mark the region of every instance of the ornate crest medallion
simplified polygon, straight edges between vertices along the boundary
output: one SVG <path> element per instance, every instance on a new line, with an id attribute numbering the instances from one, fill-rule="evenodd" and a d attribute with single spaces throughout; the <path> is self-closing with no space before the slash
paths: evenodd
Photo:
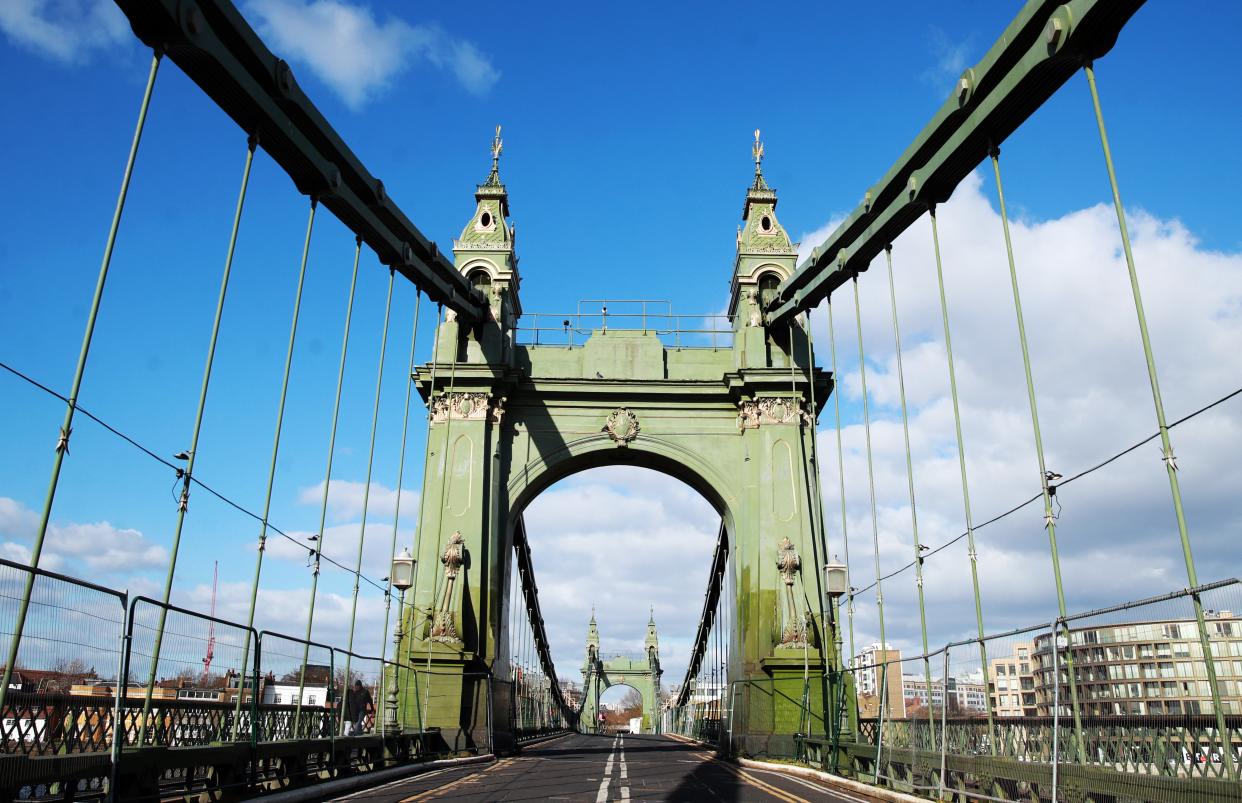
<path id="1" fill-rule="evenodd" d="M 623 406 L 610 414 L 605 425 L 604 429 L 612 439 L 618 447 L 625 447 L 638 436 L 640 429 L 639 421 L 634 413 Z"/>

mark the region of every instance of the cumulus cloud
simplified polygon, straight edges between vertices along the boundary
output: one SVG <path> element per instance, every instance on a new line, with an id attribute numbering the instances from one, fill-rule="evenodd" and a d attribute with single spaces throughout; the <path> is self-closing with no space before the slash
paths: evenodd
<path id="1" fill-rule="evenodd" d="M 455 37 L 433 23 L 412 24 L 394 15 L 380 21 L 368 6 L 335 0 L 250 0 L 245 7 L 274 51 L 309 67 L 311 71 L 341 97 L 350 108 L 359 109 L 390 86 L 398 75 L 417 61 L 447 72 L 469 93 L 483 96 L 501 76 L 489 57 L 471 42 Z"/>
<path id="2" fill-rule="evenodd" d="M 329 515 L 336 521 L 361 517 L 367 484 L 361 482 L 333 479 L 329 483 L 328 506 Z M 390 519 L 396 512 L 398 498 L 396 490 L 377 482 L 371 482 L 367 503 L 368 518 L 378 519 L 385 517 Z M 402 518 L 415 519 L 418 510 L 419 492 L 409 489 L 402 489 L 400 493 L 400 509 Z M 322 501 L 324 485 L 322 481 L 315 485 L 302 488 L 298 493 L 298 503 L 306 505 L 319 505 Z"/>
<path id="3" fill-rule="evenodd" d="M 696 627 L 720 520 L 714 509 L 694 489 L 657 472 L 631 467 L 613 467 L 585 472 L 551 487 L 532 502 L 525 514 L 542 612 L 560 678 L 581 681 L 578 671 L 584 657 L 586 629 L 592 606 L 596 609 L 603 650 L 641 651 L 652 607 L 659 631 L 666 684 L 681 682 Z"/>
<path id="4" fill-rule="evenodd" d="M 1156 425 L 1124 259 L 1113 208 L 1099 205 L 1047 220 L 1019 219 L 1011 223 L 1048 468 L 1070 477 L 1154 433 Z M 1001 224 L 979 177 L 973 174 L 938 213 L 974 517 L 977 524 L 1040 492 L 1040 486 Z M 1172 421 L 1242 386 L 1237 346 L 1242 340 L 1242 254 L 1213 252 L 1202 247 L 1184 224 L 1131 210 L 1131 232 L 1168 416 Z M 1070 611 L 1083 610 L 1169 591 L 1187 584 L 1166 473 L 1157 441 L 1062 489 L 1057 495 L 1059 549 Z M 937 546 L 963 533 L 964 517 L 930 228 L 923 218 L 893 244 L 920 539 Z M 875 466 L 880 571 L 892 572 L 914 559 L 887 273 L 879 261 L 859 278 Z M 1238 575 L 1236 498 L 1242 471 L 1232 452 L 1242 440 L 1242 400 L 1234 399 L 1172 430 L 1201 580 Z M 1050 620 L 1057 610 L 1041 501 L 977 532 L 985 627 L 990 631 Z M 852 293 L 846 292 L 834 306 L 843 426 L 846 511 L 854 586 L 863 588 L 874 580 L 874 554 Z M 932 646 L 974 631 L 973 600 L 964 540 L 927 559 L 924 566 Z M 888 639 L 910 652 L 918 640 L 918 614 L 912 570 L 883 582 Z M 843 553 L 833 407 L 829 401 L 819 438 L 830 548 Z M 873 589 L 858 599 L 857 644 L 860 648 L 879 636 Z M 813 313 L 820 363 L 829 363 L 825 307 Z"/>
<path id="5" fill-rule="evenodd" d="M 7 0 L 0 4 L 0 30 L 17 45 L 66 64 L 84 63 L 97 51 L 108 49 L 126 41 L 130 37 L 129 26 L 123 14 L 111 0 Z"/>
<path id="6" fill-rule="evenodd" d="M 68 567 L 87 569 L 86 576 L 165 567 L 168 560 L 167 550 L 162 546 L 149 542 L 140 531 L 129 528 L 119 528 L 106 521 L 92 523 L 54 522 L 49 524 L 40 563 L 40 567 L 52 570 Z M 8 539 L 0 543 L 0 551 L 11 560 L 28 563 L 31 555 L 31 544 L 38 527 L 39 517 L 37 513 L 16 500 L 0 496 L 0 538 Z"/>

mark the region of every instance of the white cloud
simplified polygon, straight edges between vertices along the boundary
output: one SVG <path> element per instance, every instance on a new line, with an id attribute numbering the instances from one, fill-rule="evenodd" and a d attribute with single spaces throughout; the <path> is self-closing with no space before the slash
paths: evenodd
<path id="1" fill-rule="evenodd" d="M 666 683 L 681 682 L 696 627 L 720 520 L 708 502 L 690 487 L 657 472 L 630 467 L 613 467 L 589 471 L 553 486 L 532 501 L 525 514 L 542 612 L 560 679 L 582 681 L 578 671 L 583 660 L 587 623 L 594 604 L 604 650 L 641 650 L 651 606 L 658 625 Z"/>
<path id="2" fill-rule="evenodd" d="M 922 73 L 921 78 L 926 82 L 947 92 L 953 82 L 970 66 L 968 58 L 973 48 L 973 38 L 957 42 L 951 41 L 945 31 L 934 26 L 930 30 L 930 48 L 936 60 L 935 64 Z"/>
<path id="3" fill-rule="evenodd" d="M 413 62 L 423 61 L 450 74 L 471 94 L 484 95 L 501 76 L 487 55 L 470 42 L 453 36 L 431 23 L 413 25 L 394 15 L 380 21 L 368 6 L 335 0 L 249 0 L 245 8 L 255 19 L 259 31 L 276 53 L 304 64 L 339 95 L 348 106 L 356 110 L 390 86 L 395 78 Z"/>
<path id="4" fill-rule="evenodd" d="M 366 483 L 334 479 L 329 484 L 328 511 L 333 520 L 339 521 L 358 517 L 362 515 Z M 386 518 L 391 519 L 396 511 L 397 491 L 377 482 L 372 482 L 366 503 L 369 519 L 376 521 Z M 400 497 L 401 518 L 406 519 L 415 519 L 418 510 L 419 492 L 409 489 L 402 489 Z M 315 485 L 302 488 L 298 493 L 298 503 L 306 505 L 321 505 L 324 485 L 322 481 Z"/>
<path id="5" fill-rule="evenodd" d="M 0 6 L 0 29 L 16 44 L 67 64 L 86 62 L 95 51 L 111 48 L 130 39 L 129 25 L 123 14 L 111 0 L 5 0 Z"/>
<path id="6" fill-rule="evenodd" d="M 87 576 L 137 570 L 167 567 L 168 553 L 164 547 L 149 542 L 140 531 L 129 528 L 119 528 L 107 522 L 86 523 L 60 522 L 53 521 L 49 525 L 40 562 L 42 568 L 52 570 L 73 564 L 85 566 Z M 17 501 L 6 497 L 0 497 L 0 538 L 10 539 L 0 544 L 0 549 L 8 559 L 29 563 L 30 545 L 38 528 L 39 514 Z"/>
<path id="7" fill-rule="evenodd" d="M 1012 219 L 1011 225 L 1048 467 L 1069 477 L 1151 434 L 1156 426 L 1126 269 L 1113 208 L 1099 205 L 1047 220 Z M 974 515 L 977 524 L 1040 491 L 1001 222 L 977 175 L 970 176 L 938 214 Z M 1242 386 L 1237 344 L 1242 342 L 1242 255 L 1206 251 L 1182 223 L 1131 210 L 1130 225 L 1150 330 L 1170 421 Z M 1061 490 L 1058 540 L 1069 610 L 1084 610 L 1173 590 L 1187 584 L 1159 443 L 1152 443 Z M 921 540 L 936 546 L 962 533 L 964 520 L 930 227 L 924 218 L 896 240 L 893 250 Z M 871 413 L 882 572 L 895 571 L 913 558 L 889 291 L 882 258 L 859 278 Z M 1201 580 L 1238 575 L 1236 499 L 1242 473 L 1233 453 L 1242 438 L 1242 399 L 1235 399 L 1172 431 Z M 992 631 L 1052 619 L 1057 608 L 1042 503 L 1038 502 L 977 533 L 985 626 Z M 842 406 L 847 508 L 854 586 L 867 586 L 875 577 L 852 291 L 845 292 L 834 310 Z M 924 564 L 932 646 L 974 632 L 974 612 L 965 542 L 958 542 Z M 884 582 L 888 638 L 908 653 L 918 641 L 918 618 L 912 570 Z M 842 551 L 833 409 L 829 401 L 820 435 L 825 508 L 831 550 Z M 873 590 L 858 599 L 858 647 L 878 638 Z M 820 364 L 829 363 L 825 308 L 814 312 Z"/>

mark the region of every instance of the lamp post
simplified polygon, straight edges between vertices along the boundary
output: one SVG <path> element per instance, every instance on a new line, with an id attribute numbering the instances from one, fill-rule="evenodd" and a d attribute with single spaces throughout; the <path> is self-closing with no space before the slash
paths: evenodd
<path id="1" fill-rule="evenodd" d="M 842 677 L 847 663 L 842 655 L 843 648 L 840 625 L 840 598 L 850 591 L 848 572 L 848 567 L 835 555 L 831 561 L 823 566 L 826 593 L 829 598 L 829 607 L 832 617 L 834 636 L 834 643 L 838 666 L 835 675 L 839 682 L 843 681 Z M 835 748 L 835 743 L 842 731 L 848 729 L 848 722 L 837 721 L 834 742 L 833 759 L 835 767 L 838 754 Z M 841 712 L 838 708 L 832 715 L 833 719 L 841 719 Z M 833 698 L 838 695 L 834 691 Z"/>
<path id="2" fill-rule="evenodd" d="M 394 649 L 394 663 L 388 686 L 385 713 L 385 731 L 391 735 L 396 735 L 400 729 L 397 716 L 399 688 L 400 645 L 403 634 L 402 626 L 404 615 L 404 594 L 411 586 L 416 561 L 404 547 L 400 554 L 393 559 L 390 576 L 392 587 L 399 591 L 399 603 L 393 637 Z"/>

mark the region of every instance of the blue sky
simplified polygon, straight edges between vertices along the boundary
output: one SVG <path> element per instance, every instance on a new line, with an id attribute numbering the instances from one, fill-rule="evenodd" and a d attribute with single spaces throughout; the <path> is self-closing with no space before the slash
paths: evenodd
<path id="1" fill-rule="evenodd" d="M 492 128 L 504 123 L 503 177 L 510 189 L 527 311 L 561 312 L 602 293 L 670 299 L 680 312 L 713 312 L 724 306 L 741 203 L 750 174 L 750 131 L 762 128 L 768 181 L 779 191 L 781 223 L 802 240 L 854 206 L 942 102 L 954 77 L 983 54 L 1019 7 L 1019 3 L 855 4 L 846 9 L 788 4 L 534 5 L 451 6 L 257 0 L 240 5 L 276 51 L 290 59 L 303 87 L 423 232 L 447 248 L 473 210 L 472 187 L 485 176 Z M 6 191 L 0 198 L 7 234 L 0 242 L 0 359 L 63 391 L 68 386 L 149 59 L 110 6 L 82 2 L 17 4 L 0 12 L 0 91 L 5 99 Z M 187 448 L 223 256 L 244 156 L 245 136 L 170 62 L 161 69 L 81 398 L 81 404 L 164 455 Z M 1160 244 L 1179 243 L 1205 262 L 1203 292 L 1234 300 L 1242 238 L 1232 191 L 1242 179 L 1236 148 L 1242 117 L 1237 95 L 1239 10 L 1230 4 L 1152 2 L 1139 11 L 1097 70 L 1126 205 L 1150 218 L 1153 267 Z M 307 202 L 262 154 L 255 162 L 203 432 L 197 475 L 253 509 L 261 503 Z M 169 472 L 82 419 L 77 426 L 53 518 L 65 527 L 102 522 L 143 536 L 109 534 L 123 553 L 105 560 L 86 549 L 64 556 L 64 569 L 151 593 L 159 577 L 175 518 Z M 354 241 L 342 225 L 321 212 L 315 232 L 272 520 L 286 530 L 314 530 Z M 1014 217 L 1045 233 L 1083 232 L 1096 217 L 1073 217 L 1109 201 L 1085 80 L 1079 75 L 1004 146 L 1006 188 Z M 371 254 L 363 252 L 334 478 L 363 482 L 386 276 Z M 26 511 L 40 508 L 62 406 L 2 374 L 0 495 Z M 183 601 L 203 607 L 215 559 L 230 600 L 250 580 L 256 525 L 200 492 L 194 496 L 177 574 Z M 408 356 L 414 292 L 398 282 L 374 478 L 389 489 L 395 484 L 403 365 Z M 701 544 L 704 576 L 715 526 L 704 506 L 616 473 L 572 480 L 562 489 L 656 498 L 667 520 Z M 272 612 L 283 611 L 306 582 L 306 567 L 294 557 L 268 561 Z M 1140 422 L 1082 453 L 1083 465 L 1151 430 L 1146 398 L 1128 398 Z M 1215 362 L 1220 382 L 1184 398 L 1182 413 L 1240 384 L 1236 349 Z M 554 624 L 559 647 L 575 660 L 585 624 L 571 594 Z M 329 513 L 337 544 L 356 536 L 356 496 L 344 487 Z M 642 636 L 646 602 L 605 615 L 606 634 Z M 419 488 L 424 427 L 418 405 L 412 416 L 405 488 Z M 1238 519 L 1212 495 L 1200 520 L 1210 533 L 1225 533 Z M 666 632 L 688 642 L 694 621 L 668 596 Z M 987 216 L 990 175 L 959 199 L 963 210 Z M 1239 308 L 1230 300 L 1206 315 L 1224 326 L 1203 337 L 1231 337 Z M 392 505 L 383 503 L 369 541 L 387 551 Z M 937 332 L 916 322 L 908 329 L 909 348 L 931 347 Z M 550 507 L 534 542 L 556 545 L 558 518 Z M 428 356 L 433 310 L 424 304 L 418 359 Z M 845 422 L 859 421 L 858 396 L 843 382 Z M 329 570 L 324 591 L 348 596 L 348 579 Z M 886 354 L 877 317 L 877 385 L 883 388 Z M 866 292 L 881 302 L 882 274 L 872 270 Z M 1045 287 L 1050 309 L 1075 287 Z M 900 517 L 904 485 L 894 482 L 893 515 Z M 929 454 L 943 456 L 945 442 L 928 435 Z M 979 511 L 1009 507 L 1001 491 Z M 894 420 L 891 399 L 876 408 L 880 420 Z M 1045 376 L 1065 372 L 1053 354 Z M 1018 409 L 1000 400 L 983 414 Z"/>

